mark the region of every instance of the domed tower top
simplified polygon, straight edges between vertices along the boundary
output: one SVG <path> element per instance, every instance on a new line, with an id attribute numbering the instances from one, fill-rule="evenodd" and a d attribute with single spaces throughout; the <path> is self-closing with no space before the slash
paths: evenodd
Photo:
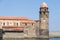
<path id="1" fill-rule="evenodd" d="M 48 7 L 46 3 L 44 1 L 41 5 L 41 7 Z"/>

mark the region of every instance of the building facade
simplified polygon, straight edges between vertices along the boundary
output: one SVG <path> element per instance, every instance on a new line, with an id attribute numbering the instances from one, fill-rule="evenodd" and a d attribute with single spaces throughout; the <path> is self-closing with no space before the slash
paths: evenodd
<path id="1" fill-rule="evenodd" d="M 23 27 L 25 26 L 32 25 L 33 27 L 34 21 L 24 17 L 14 17 L 10 16 L 12 17 L 6 16 L 0 16 L 0 28 L 1 28 L 5 31 L 23 31 L 25 29 Z"/>
<path id="2" fill-rule="evenodd" d="M 22 32 L 22 33 L 25 33 L 23 34 L 24 37 L 38 37 L 38 38 L 48 38 L 49 37 L 49 29 L 48 29 L 48 26 L 49 26 L 49 11 L 48 11 L 48 7 L 47 4 L 44 2 L 42 3 L 39 11 L 39 20 L 31 20 L 25 17 L 0 16 L 0 29 L 3 29 L 4 32 L 8 32 L 10 36 L 10 32 L 19 32 L 19 33 Z M 6 36 L 8 35 L 6 34 Z M 12 37 L 12 34 L 11 37 Z M 19 37 L 17 36 L 17 37 Z M 17 35 L 18 35 L 18 34 Z"/>

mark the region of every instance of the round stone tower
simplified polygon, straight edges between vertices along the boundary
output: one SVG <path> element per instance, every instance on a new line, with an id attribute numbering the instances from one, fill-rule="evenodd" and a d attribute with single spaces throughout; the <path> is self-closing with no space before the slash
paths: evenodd
<path id="1" fill-rule="evenodd" d="M 49 18 L 49 13 L 47 4 L 46 4 L 44 1 L 41 5 L 39 13 L 39 21 L 40 19 L 39 24 L 40 22 L 39 27 L 40 27 L 39 32 L 40 38 L 48 38 L 49 36 L 49 30 L 48 25 L 49 27 L 49 20 L 48 22 Z"/>

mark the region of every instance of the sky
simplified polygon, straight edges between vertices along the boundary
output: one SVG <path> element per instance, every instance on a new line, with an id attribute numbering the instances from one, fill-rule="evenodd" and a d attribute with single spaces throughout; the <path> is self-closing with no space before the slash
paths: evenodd
<path id="1" fill-rule="evenodd" d="M 39 11 L 40 5 L 44 2 L 48 5 L 49 11 L 49 31 L 60 31 L 60 0 L 0 0 L 0 16 L 15 16 L 26 17 L 33 20 L 38 20 L 39 18 Z"/>

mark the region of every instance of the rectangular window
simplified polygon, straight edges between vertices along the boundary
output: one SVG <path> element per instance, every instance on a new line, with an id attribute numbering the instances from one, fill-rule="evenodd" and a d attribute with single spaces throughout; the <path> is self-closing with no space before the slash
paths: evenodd
<path id="1" fill-rule="evenodd" d="M 18 23 L 16 23 L 17 25 L 18 27 Z"/>
<path id="2" fill-rule="evenodd" d="M 2 22 L 0 22 L 0 27 L 2 24 Z"/>
<path id="3" fill-rule="evenodd" d="M 27 23 L 25 23 L 25 26 L 27 26 Z"/>
<path id="4" fill-rule="evenodd" d="M 33 23 L 32 24 L 33 26 Z"/>
<path id="5" fill-rule="evenodd" d="M 7 22 L 7 25 L 9 25 L 9 22 Z"/>
<path id="6" fill-rule="evenodd" d="M 14 22 L 14 26 L 18 26 L 18 23 Z"/>
<path id="7" fill-rule="evenodd" d="M 3 26 L 5 26 L 5 23 L 3 23 Z"/>

